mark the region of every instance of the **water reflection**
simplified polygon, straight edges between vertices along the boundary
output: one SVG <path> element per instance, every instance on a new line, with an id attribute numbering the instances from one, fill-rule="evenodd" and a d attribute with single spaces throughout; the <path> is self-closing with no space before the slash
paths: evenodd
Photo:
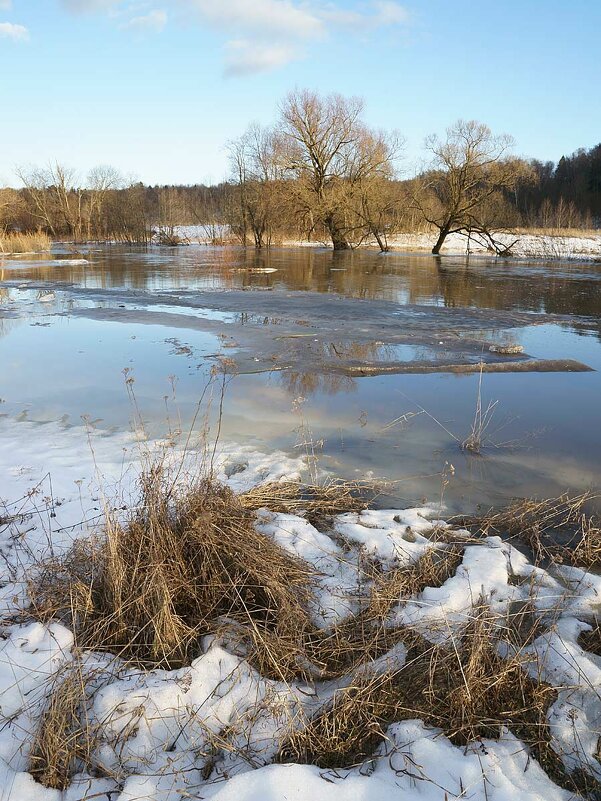
<path id="1" fill-rule="evenodd" d="M 114 289 L 119 288 L 149 291 L 210 288 L 265 289 L 327 292 L 360 298 L 451 307 L 472 307 L 554 314 L 568 314 L 588 318 L 582 325 L 600 336 L 601 282 L 601 264 L 580 264 L 558 263 L 548 267 L 533 266 L 527 262 L 456 257 L 443 259 L 424 254 L 377 254 L 370 252 L 337 253 L 309 248 L 277 249 L 261 252 L 239 248 L 188 247 L 165 251 L 155 248 L 133 251 L 114 246 L 70 254 L 77 261 L 70 263 L 64 254 L 28 265 L 26 260 L 0 262 L 0 281 L 24 279 L 75 284 L 90 288 Z M 79 263 L 82 256 L 89 264 Z"/>
<path id="2" fill-rule="evenodd" d="M 60 289 L 73 285 L 89 289 L 132 290 L 149 294 L 180 290 L 227 289 L 264 290 L 279 293 L 311 292 L 452 309 L 471 308 L 546 314 L 546 324 L 496 333 L 496 341 L 519 341 L 534 358 L 573 358 L 601 369 L 601 265 L 556 263 L 547 267 L 520 262 L 457 258 L 436 259 L 426 254 L 337 253 L 312 249 L 276 250 L 262 253 L 236 248 L 189 247 L 171 250 L 94 247 L 79 253 L 57 253 L 31 263 L 24 259 L 3 260 L 0 269 L 0 395 L 5 401 L 1 411 L 16 419 L 79 421 L 85 413 L 107 430 L 128 428 L 131 414 L 123 385 L 122 368 L 133 367 L 138 399 L 151 434 L 164 436 L 164 396 L 176 377 L 178 414 L 189 420 L 217 354 L 233 353 L 237 328 L 280 325 L 276 309 L 263 316 L 196 309 L 194 313 L 231 326 L 231 339 L 168 324 L 156 325 L 84 320 L 72 315 L 73 299 Z M 452 462 L 456 473 L 442 500 L 452 508 L 466 510 L 517 495 L 541 495 L 598 485 L 601 465 L 601 374 L 488 374 L 483 381 L 484 400 L 498 399 L 493 441 L 481 460 L 461 453 L 456 443 L 470 431 L 478 389 L 478 376 L 428 375 L 391 375 L 361 379 L 313 369 L 309 368 L 235 377 L 227 392 L 222 436 L 259 447 L 293 450 L 298 422 L 292 401 L 304 396 L 303 414 L 315 440 L 323 440 L 325 464 L 347 475 L 367 472 L 399 480 L 396 496 L 398 503 L 441 498 L 441 470 Z M 314 362 L 348 360 L 359 362 L 425 357 L 421 348 L 332 338 L 306 341 Z M 46 303 L 27 282 L 43 282 L 57 297 Z M 111 303 L 78 295 L 75 304 L 96 307 Z M 168 315 L 182 313 L 182 307 L 166 304 L 152 307 Z M 491 331 L 471 330 L 469 337 L 491 338 Z M 408 414 L 405 425 L 389 426 L 390 422 Z M 303 333 L 308 322 L 300 318 L 294 322 Z"/>

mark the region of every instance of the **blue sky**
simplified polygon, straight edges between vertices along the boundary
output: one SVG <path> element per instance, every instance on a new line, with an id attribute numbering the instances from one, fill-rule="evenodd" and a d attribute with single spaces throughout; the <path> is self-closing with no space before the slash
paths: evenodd
<path id="1" fill-rule="evenodd" d="M 496 131 L 514 134 L 519 154 L 554 160 L 580 146 L 589 147 L 601 141 L 601 2 L 597 0 L 496 0 L 155 0 L 0 0 L 0 183 L 16 184 L 14 167 L 58 160 L 84 173 L 96 164 L 112 164 L 124 173 L 151 183 L 220 181 L 226 174 L 225 140 L 241 134 L 250 121 L 271 122 L 281 97 L 296 86 L 359 95 L 366 99 L 366 121 L 378 127 L 398 129 L 408 141 L 404 167 L 409 173 L 422 155 L 423 138 L 462 117 L 484 121 Z"/>

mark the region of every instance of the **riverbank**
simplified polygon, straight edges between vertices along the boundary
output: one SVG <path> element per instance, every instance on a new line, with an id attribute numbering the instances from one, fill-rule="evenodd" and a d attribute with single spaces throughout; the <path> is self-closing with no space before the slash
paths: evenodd
<path id="1" fill-rule="evenodd" d="M 568 260 L 601 261 L 601 233 L 584 233 L 580 235 L 558 233 L 529 233 L 527 229 L 521 232 L 495 234 L 495 240 L 509 248 L 511 258 L 548 261 L 553 260 Z M 449 234 L 442 248 L 440 256 L 458 255 L 463 256 L 467 254 L 495 257 L 487 243 L 475 236 L 470 238 L 459 234 Z M 389 242 L 391 250 L 405 253 L 416 252 L 431 252 L 436 237 L 430 233 L 408 233 L 394 235 Z M 286 240 L 283 245 L 293 247 L 303 246 L 307 247 L 324 246 L 323 243 L 314 243 L 303 241 Z M 363 248 L 377 249 L 375 241 L 367 241 L 359 247 Z"/>
<path id="2" fill-rule="evenodd" d="M 48 455 L 2 440 L 3 495 L 13 500 L 0 513 L 3 623 L 0 645 L 0 776 L 7 801 L 79 801 L 107 794 L 115 801 L 174 801 L 183 797 L 225 800 L 306 799 L 308 787 L 316 801 L 394 798 L 430 801 L 468 795 L 478 801 L 598 798 L 601 767 L 598 758 L 601 664 L 597 611 L 601 582 L 595 571 L 597 549 L 549 551 L 533 560 L 524 555 L 525 538 L 536 521 L 523 512 L 465 528 L 442 521 L 443 507 L 372 509 L 365 503 L 316 515 L 308 494 L 292 512 L 290 488 L 310 479 L 305 460 L 232 447 L 217 448 L 209 492 L 202 443 L 190 444 L 184 462 L 170 443 L 139 443 L 133 436 L 91 434 L 49 425 L 44 433 Z M 175 594 L 179 583 L 176 551 L 156 558 L 171 526 L 182 526 L 178 539 L 194 552 L 204 542 L 202 569 L 224 570 L 219 608 L 200 610 L 204 624 L 195 631 L 183 664 L 170 665 L 171 648 L 143 663 L 127 658 L 119 644 L 103 648 L 90 627 L 100 595 L 90 594 L 86 614 L 70 620 L 93 564 L 101 568 L 105 535 L 119 551 L 132 531 L 149 541 L 140 556 L 153 562 L 127 592 L 151 593 L 160 575 Z M 169 517 L 156 528 L 156 478 L 138 488 L 140 472 L 160 463 L 166 471 L 164 487 L 177 480 Z M 173 593 L 165 608 L 188 632 L 195 584 L 188 577 L 187 612 Z M 546 533 L 559 539 L 570 510 L 546 506 Z M 257 563 L 221 527 L 248 525 Z M 589 545 L 599 542 L 601 532 L 589 521 Z M 213 530 L 222 503 L 227 503 L 228 517 Z M 188 554 L 185 568 L 195 570 L 195 556 Z M 254 601 L 246 594 L 245 583 L 252 583 Z M 126 618 L 133 606 L 126 601 L 121 609 Z"/>
<path id="3" fill-rule="evenodd" d="M 594 231 L 556 230 L 546 231 L 539 229 L 519 229 L 513 232 L 495 234 L 495 239 L 501 244 L 510 248 L 510 258 L 547 261 L 554 260 L 568 260 L 601 261 L 601 232 Z M 468 254 L 496 257 L 485 240 L 477 236 L 467 237 L 460 234 L 449 234 L 441 251 L 441 256 L 450 255 L 464 256 Z M 430 253 L 437 236 L 432 232 L 415 232 L 413 233 L 399 233 L 389 238 L 388 243 L 392 251 L 404 253 Z M 192 244 L 211 244 L 203 226 L 177 226 L 177 234 L 185 241 Z M 312 241 L 284 238 L 281 247 L 295 247 L 330 248 L 331 244 L 327 242 Z M 367 238 L 358 248 L 364 250 L 380 250 L 374 239 Z"/>

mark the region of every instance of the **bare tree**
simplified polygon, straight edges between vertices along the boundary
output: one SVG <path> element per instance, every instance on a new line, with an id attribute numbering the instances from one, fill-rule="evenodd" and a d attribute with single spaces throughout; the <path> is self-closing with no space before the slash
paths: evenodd
<path id="1" fill-rule="evenodd" d="M 321 225 L 327 232 L 336 251 L 350 248 L 350 240 L 357 227 L 357 220 L 353 210 L 359 190 L 366 182 L 379 175 L 389 175 L 396 145 L 380 133 L 371 131 L 361 120 L 363 101 L 334 94 L 326 97 L 305 90 L 289 93 L 281 108 L 280 125 L 283 164 L 288 174 L 294 180 L 290 187 L 295 205 L 307 220 L 309 229 Z"/>
<path id="2" fill-rule="evenodd" d="M 376 177 L 364 182 L 362 186 L 357 207 L 357 215 L 364 232 L 365 237 L 374 237 L 382 253 L 390 251 L 390 241 L 402 228 L 406 223 L 406 212 L 409 205 L 406 191 L 402 190 L 398 182 L 392 181 L 386 177 Z"/>
<path id="3" fill-rule="evenodd" d="M 26 194 L 31 204 L 34 215 L 42 226 L 54 237 L 63 233 L 77 241 L 81 239 L 84 223 L 84 190 L 77 186 L 75 171 L 57 162 L 46 168 L 33 168 L 18 170 L 17 174 L 24 184 Z"/>
<path id="4" fill-rule="evenodd" d="M 88 195 L 87 228 L 87 240 L 109 238 L 109 222 L 107 218 L 107 206 L 110 193 L 115 190 L 122 189 L 124 185 L 124 180 L 119 171 L 109 165 L 99 165 L 91 170 L 87 177 Z"/>
<path id="5" fill-rule="evenodd" d="M 427 222 L 438 229 L 439 235 L 431 252 L 438 255 L 448 235 L 454 233 L 461 233 L 467 235 L 482 234 L 493 247 L 496 243 L 494 237 L 495 209 L 499 210 L 503 193 L 513 191 L 523 177 L 525 166 L 523 162 L 508 155 L 515 144 L 509 135 L 495 136 L 487 126 L 478 122 L 460 120 L 448 129 L 444 141 L 434 135 L 427 138 L 426 147 L 433 156 L 429 170 L 418 183 L 420 189 L 413 198 Z"/>
<path id="6" fill-rule="evenodd" d="M 279 155 L 280 147 L 280 139 L 273 129 L 252 124 L 242 136 L 228 144 L 231 168 L 236 189 L 237 202 L 230 207 L 230 227 L 245 245 L 250 231 L 257 249 L 271 244 L 277 231 L 281 226 L 283 215 L 283 205 L 281 196 L 282 172 Z"/>
<path id="7" fill-rule="evenodd" d="M 23 210 L 22 200 L 18 192 L 11 188 L 0 188 L 0 230 L 5 229 L 9 226 L 14 224 Z"/>

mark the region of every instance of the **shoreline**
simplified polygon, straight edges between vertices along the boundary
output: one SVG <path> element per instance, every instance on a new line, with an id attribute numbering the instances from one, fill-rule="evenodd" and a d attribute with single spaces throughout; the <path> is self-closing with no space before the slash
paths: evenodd
<path id="1" fill-rule="evenodd" d="M 117 801 L 183 796 L 248 801 L 268 797 L 272 786 L 293 788 L 311 788 L 315 801 L 352 801 L 355 797 L 415 799 L 415 765 L 424 787 L 470 787 L 473 801 L 510 799 L 568 801 L 581 769 L 595 789 L 601 779 L 595 722 L 600 714 L 601 657 L 597 656 L 595 618 L 601 578 L 585 568 L 559 563 L 545 566 L 493 532 L 477 534 L 441 520 L 442 508 L 426 507 L 353 510 L 336 514 L 325 529 L 301 511 L 270 511 L 268 502 L 255 512 L 254 527 L 267 548 L 311 572 L 313 587 L 308 619 L 319 637 L 346 631 L 367 614 L 380 585 L 407 576 L 381 607 L 378 637 L 391 637 L 387 645 L 374 646 L 370 637 L 357 643 L 351 665 L 337 668 L 336 678 L 304 677 L 303 668 L 287 668 L 280 678 L 263 672 L 242 646 L 240 628 L 199 638 L 196 656 L 180 667 L 140 665 L 107 652 L 77 646 L 74 628 L 63 618 L 39 619 L 28 607 L 27 586 L 48 557 L 60 558 L 75 541 L 103 531 L 105 515 L 97 510 L 99 493 L 112 518 L 115 509 L 141 509 L 139 497 L 120 481 L 106 496 L 91 487 L 89 496 L 65 475 L 45 501 L 33 494 L 11 521 L 2 575 L 3 634 L 0 644 L 0 746 L 6 755 L 0 775 L 12 798 L 51 801 L 107 794 Z M 75 768 L 61 762 L 33 771 L 34 735 L 71 675 L 85 684 L 83 709 L 93 732 L 87 757 Z M 301 461 L 234 447 L 220 459 L 216 478 L 238 494 L 277 482 L 301 481 Z M 437 659 L 448 660 L 448 693 L 436 704 L 403 713 L 385 695 L 388 680 L 420 704 L 420 682 L 412 671 L 414 639 L 426 650 L 426 665 L 434 682 Z M 329 751 L 304 758 L 298 737 L 318 738 L 321 719 L 347 728 L 350 741 L 327 740 Z M 465 701 L 460 717 L 470 716 L 476 734 L 456 739 L 452 709 L 465 681 L 468 693 L 483 692 L 482 702 Z M 542 693 L 533 736 L 518 726 L 523 703 L 519 687 Z M 99 463 L 121 474 L 115 451 L 98 435 L 93 441 Z M 500 681 L 505 686 L 500 729 L 487 717 Z M 354 719 L 335 718 L 344 703 L 357 703 Z M 368 691 L 381 698 L 382 712 L 371 713 Z M 67 473 L 93 469 L 67 457 Z M 466 661 L 458 673 L 454 660 L 464 650 L 479 668 Z M 125 481 L 132 488 L 140 464 L 131 462 Z M 369 570 L 370 559 L 380 563 L 377 581 Z M 69 717 L 64 741 L 74 734 Z M 353 686 L 367 693 L 354 701 Z M 60 493 L 70 483 L 71 501 Z M 88 524 L 73 526 L 83 512 Z M 12 477 L 21 486 L 28 474 Z M 506 641 L 507 625 L 517 632 Z M 16 573 L 4 575 L 12 564 Z"/>
<path id="2" fill-rule="evenodd" d="M 509 243 L 517 239 L 516 245 L 511 253 L 505 256 L 496 255 L 475 238 L 468 241 L 464 235 L 450 234 L 439 255 L 431 253 L 434 235 L 426 233 L 410 233 L 398 234 L 390 239 L 390 251 L 382 252 L 374 241 L 366 241 L 341 253 L 351 253 L 356 251 L 373 252 L 383 255 L 428 255 L 434 258 L 476 256 L 503 263 L 515 260 L 546 263 L 565 260 L 593 263 L 601 262 L 601 233 L 585 232 L 580 236 L 573 233 L 552 232 L 547 234 L 529 233 L 526 228 L 521 234 L 498 234 L 499 241 Z M 53 249 L 62 246 L 77 247 L 104 246 L 116 246 L 135 249 L 141 247 L 153 247 L 171 249 L 189 246 L 203 246 L 219 248 L 241 248 L 254 251 L 253 245 L 244 246 L 234 241 L 214 243 L 203 234 L 204 226 L 176 226 L 176 233 L 186 240 L 179 245 L 163 245 L 151 242 L 135 244 L 110 241 L 94 241 L 77 242 L 66 240 L 55 240 L 49 250 L 22 252 L 0 252 L 0 261 L 5 257 L 25 257 L 52 253 Z M 303 240 L 285 239 L 258 252 L 280 249 L 313 248 L 333 251 L 332 245 L 326 242 Z"/>

